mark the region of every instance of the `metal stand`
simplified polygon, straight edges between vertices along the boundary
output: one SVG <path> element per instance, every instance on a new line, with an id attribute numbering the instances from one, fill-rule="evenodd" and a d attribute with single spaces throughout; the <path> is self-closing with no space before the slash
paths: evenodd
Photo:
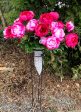
<path id="1" fill-rule="evenodd" d="M 39 76 L 39 77 L 38 90 L 38 100 L 40 108 L 41 111 L 42 107 L 42 75 Z"/>
<path id="2" fill-rule="evenodd" d="M 30 66 L 31 64 L 30 68 L 31 76 L 31 80 L 32 92 L 31 90 L 32 100 L 31 98 L 32 102 L 32 108 L 34 105 L 34 95 L 33 92 L 34 94 L 33 88 L 34 90 L 34 84 L 32 71 L 33 71 L 32 67 L 33 69 L 33 65 L 32 62 L 33 64 L 32 57 L 34 55 L 29 54 L 31 55 L 30 58 Z"/>
<path id="3" fill-rule="evenodd" d="M 41 49 L 35 49 L 34 52 L 34 65 L 37 71 L 38 75 L 38 85 L 37 90 L 38 94 L 37 98 L 38 96 L 38 101 L 37 101 L 39 105 L 40 111 L 42 108 L 42 77 L 43 63 L 43 58 L 42 60 L 43 53 Z M 31 67 L 31 76 L 32 90 L 32 94 L 31 92 L 32 98 L 32 107 L 34 108 L 35 105 L 34 104 L 35 99 L 34 94 L 34 80 L 33 71 L 32 67 L 33 69 L 32 60 L 33 62 L 32 57 L 33 57 L 31 54 L 31 61 L 30 59 Z"/>

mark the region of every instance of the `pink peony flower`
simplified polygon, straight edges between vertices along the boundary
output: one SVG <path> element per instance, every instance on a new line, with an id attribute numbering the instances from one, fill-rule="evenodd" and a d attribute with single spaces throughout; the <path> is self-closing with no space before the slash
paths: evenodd
<path id="1" fill-rule="evenodd" d="M 46 45 L 47 38 L 45 37 L 41 37 L 41 39 L 39 41 L 40 44 Z"/>
<path id="2" fill-rule="evenodd" d="M 49 29 L 49 25 L 41 23 L 37 25 L 35 29 L 35 34 L 40 37 L 46 36 L 48 33 Z"/>
<path id="3" fill-rule="evenodd" d="M 20 17 L 19 17 L 21 21 L 28 21 L 32 19 L 33 19 L 34 15 L 35 15 L 33 11 L 24 11 L 20 13 Z"/>
<path id="4" fill-rule="evenodd" d="M 75 33 L 71 33 L 67 35 L 66 34 L 65 42 L 66 40 L 66 45 L 69 47 L 74 48 L 78 43 L 78 35 Z"/>
<path id="5" fill-rule="evenodd" d="M 53 16 L 49 13 L 44 13 L 40 15 L 40 19 L 39 19 L 42 23 L 49 24 L 53 21 Z"/>
<path id="6" fill-rule="evenodd" d="M 51 31 L 53 31 L 57 28 L 62 28 L 63 30 L 64 26 L 64 25 L 62 21 L 57 21 L 59 22 L 52 22 L 50 26 Z"/>
<path id="7" fill-rule="evenodd" d="M 35 19 L 31 19 L 27 24 L 26 26 L 26 30 L 29 31 L 34 31 L 36 26 L 38 22 L 39 21 Z"/>
<path id="8" fill-rule="evenodd" d="M 74 30 L 74 24 L 70 21 L 69 20 L 66 24 L 66 28 L 69 33 L 71 31 Z"/>
<path id="9" fill-rule="evenodd" d="M 14 22 L 14 24 L 19 22 L 20 24 L 21 22 L 20 18 L 17 18 Z"/>
<path id="10" fill-rule="evenodd" d="M 58 20 L 59 18 L 59 13 L 57 12 L 50 12 L 51 16 L 52 14 L 53 20 Z"/>
<path id="11" fill-rule="evenodd" d="M 59 41 L 63 41 L 65 34 L 63 29 L 61 28 L 57 28 L 52 32 L 55 37 L 59 39 Z"/>
<path id="12" fill-rule="evenodd" d="M 46 43 L 46 47 L 50 50 L 53 50 L 59 48 L 60 42 L 56 37 L 49 36 L 47 39 Z"/>
<path id="13" fill-rule="evenodd" d="M 11 32 L 14 36 L 14 38 L 18 37 L 19 38 L 23 37 L 25 33 L 25 26 L 21 23 L 17 23 L 13 24 L 13 25 L 11 29 Z"/>
<path id="14" fill-rule="evenodd" d="M 13 34 L 11 32 L 11 27 L 13 26 L 9 26 L 5 28 L 3 32 L 4 38 L 7 39 L 13 38 Z"/>

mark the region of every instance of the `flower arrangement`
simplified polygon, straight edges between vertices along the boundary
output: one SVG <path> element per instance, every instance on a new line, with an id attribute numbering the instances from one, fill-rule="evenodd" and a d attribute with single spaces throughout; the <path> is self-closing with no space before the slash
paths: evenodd
<path id="1" fill-rule="evenodd" d="M 72 48 L 75 48 L 78 43 L 79 38 L 78 37 L 77 33 L 74 32 L 75 27 L 73 22 L 72 21 L 68 21 L 64 24 L 59 18 L 60 18 L 60 16 L 58 12 L 52 12 L 42 13 L 39 18 L 40 19 L 35 19 L 34 17 L 35 15 L 33 11 L 24 11 L 20 13 L 19 18 L 18 18 L 14 21 L 13 25 L 6 27 L 3 32 L 5 40 L 6 39 L 14 39 L 16 38 L 21 40 L 26 36 L 24 35 L 28 35 L 32 34 L 33 35 L 35 40 L 38 40 L 40 46 L 41 45 L 42 45 L 49 50 L 54 50 L 59 48 L 61 44 L 61 43 L 65 43 L 65 46 Z M 31 36 L 29 36 L 26 41 L 29 40 L 30 37 Z M 31 41 L 27 41 L 29 42 Z"/>

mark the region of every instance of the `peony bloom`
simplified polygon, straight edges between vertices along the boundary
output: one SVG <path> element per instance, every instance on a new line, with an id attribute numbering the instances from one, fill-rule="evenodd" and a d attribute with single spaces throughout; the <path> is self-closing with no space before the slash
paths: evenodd
<path id="1" fill-rule="evenodd" d="M 13 24 L 13 25 L 11 29 L 11 32 L 14 36 L 14 38 L 19 37 L 20 38 L 24 36 L 25 32 L 25 26 L 21 23 L 17 23 Z"/>
<path id="2" fill-rule="evenodd" d="M 62 28 L 63 30 L 64 26 L 64 25 L 62 21 L 59 21 L 57 22 L 58 28 Z"/>
<path id="3" fill-rule="evenodd" d="M 47 24 L 50 24 L 53 20 L 53 16 L 49 13 L 44 13 L 40 15 L 40 20 L 39 18 L 40 22 Z"/>
<path id="4" fill-rule="evenodd" d="M 20 24 L 21 22 L 21 21 L 18 17 L 14 22 L 14 24 L 19 22 Z"/>
<path id="5" fill-rule="evenodd" d="M 60 41 L 55 37 L 49 36 L 47 39 L 46 43 L 46 47 L 50 50 L 53 50 L 58 48 L 60 44 Z"/>
<path id="6" fill-rule="evenodd" d="M 35 14 L 34 15 L 33 11 L 24 11 L 20 13 L 20 17 L 19 17 L 22 22 L 24 21 L 28 21 L 32 19 L 33 19 L 33 18 Z"/>
<path id="7" fill-rule="evenodd" d="M 46 45 L 47 38 L 46 37 L 42 37 L 39 41 L 40 44 Z"/>
<path id="8" fill-rule="evenodd" d="M 58 39 L 60 40 L 58 41 L 63 41 L 65 34 L 63 29 L 61 28 L 57 28 L 52 32 L 54 36 Z"/>
<path id="9" fill-rule="evenodd" d="M 70 21 L 69 20 L 66 24 L 66 28 L 69 33 L 71 31 L 74 30 L 74 24 Z"/>
<path id="10" fill-rule="evenodd" d="M 59 18 L 59 13 L 57 12 L 50 12 L 51 16 L 52 14 L 53 20 L 58 20 Z"/>
<path id="11" fill-rule="evenodd" d="M 34 31 L 36 26 L 38 22 L 39 21 L 35 19 L 31 19 L 27 24 L 26 26 L 26 30 L 29 31 Z"/>
<path id="12" fill-rule="evenodd" d="M 35 29 L 35 34 L 40 37 L 46 36 L 48 33 L 49 29 L 49 25 L 41 23 L 37 25 Z"/>
<path id="13" fill-rule="evenodd" d="M 12 35 L 11 30 L 12 26 L 9 26 L 5 28 L 3 32 L 4 38 L 7 39 L 13 38 L 13 33 Z"/>
<path id="14" fill-rule="evenodd" d="M 64 25 L 62 21 L 57 21 L 59 22 L 52 22 L 50 26 L 51 31 L 53 31 L 57 28 L 62 28 L 63 30 L 64 26 Z"/>
<path id="15" fill-rule="evenodd" d="M 69 47 L 74 48 L 78 43 L 78 35 L 75 33 L 71 33 L 67 35 L 66 34 L 65 42 L 66 40 L 66 45 Z"/>

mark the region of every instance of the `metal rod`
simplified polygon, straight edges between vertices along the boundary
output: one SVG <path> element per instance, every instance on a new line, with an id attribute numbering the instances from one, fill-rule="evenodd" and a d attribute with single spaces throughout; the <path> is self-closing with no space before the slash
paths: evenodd
<path id="1" fill-rule="evenodd" d="M 41 75 L 39 75 L 38 78 L 39 78 L 38 81 L 38 101 L 40 109 L 41 111 L 41 88 L 42 90 L 41 85 Z"/>
<path id="2" fill-rule="evenodd" d="M 39 78 L 38 81 L 39 81 L 38 84 L 38 101 L 40 109 L 41 111 L 42 107 L 42 74 L 37 77 Z"/>
<path id="3" fill-rule="evenodd" d="M 32 96 L 32 108 L 34 104 L 34 86 L 33 88 L 34 84 L 32 71 L 33 69 L 32 70 L 33 67 L 32 62 L 33 64 L 32 59 L 32 55 L 30 53 L 31 57 L 30 62 L 31 67 L 30 68 L 31 76 L 31 80 L 32 86 L 31 84 L 32 88 L 32 94 L 31 92 Z"/>
<path id="4" fill-rule="evenodd" d="M 33 74 L 32 77 L 32 107 L 34 103 L 34 95 L 33 88 L 34 90 L 33 85 Z"/>
<path id="5" fill-rule="evenodd" d="M 40 109 L 42 109 L 42 75 L 41 73 L 40 82 Z"/>

